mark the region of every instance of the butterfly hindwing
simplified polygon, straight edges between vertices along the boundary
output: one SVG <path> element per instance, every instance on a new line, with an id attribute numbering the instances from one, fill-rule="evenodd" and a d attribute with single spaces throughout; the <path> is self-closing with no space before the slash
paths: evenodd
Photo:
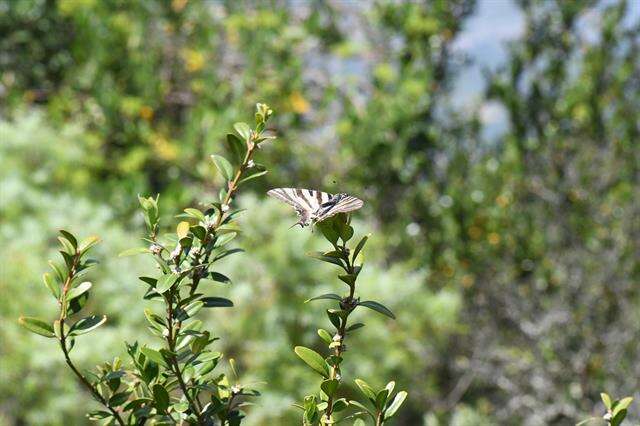
<path id="1" fill-rule="evenodd" d="M 363 206 L 363 201 L 355 197 L 345 194 L 336 194 L 333 199 L 333 203 L 327 203 L 328 205 L 316 212 L 316 221 L 319 222 L 339 213 L 347 213 L 359 209 Z"/>

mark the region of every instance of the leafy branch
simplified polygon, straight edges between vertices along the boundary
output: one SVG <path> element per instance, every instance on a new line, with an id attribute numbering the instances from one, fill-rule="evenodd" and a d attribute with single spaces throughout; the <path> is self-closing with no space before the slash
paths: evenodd
<path id="1" fill-rule="evenodd" d="M 64 261 L 61 265 L 49 261 L 53 272 L 43 274 L 43 281 L 59 305 L 59 317 L 51 324 L 42 319 L 22 316 L 18 321 L 21 325 L 32 332 L 48 338 L 53 338 L 57 339 L 66 363 L 79 380 L 89 391 L 94 398 L 108 410 L 108 414 L 119 424 L 124 426 L 125 423 L 112 400 L 118 389 L 112 390 L 110 394 L 106 394 L 100 387 L 99 382 L 92 382 L 81 373 L 70 357 L 70 353 L 74 346 L 76 337 L 94 330 L 106 322 L 106 316 L 91 315 L 80 319 L 72 323 L 72 318 L 82 310 L 88 299 L 88 293 L 93 283 L 80 280 L 98 262 L 93 259 L 84 259 L 87 254 L 99 241 L 97 237 L 90 237 L 78 243 L 76 237 L 67 231 L 61 230 L 58 239 L 62 247 L 60 253 Z"/>
<path id="2" fill-rule="evenodd" d="M 369 237 L 364 235 L 352 250 L 347 244 L 355 234 L 348 215 L 339 214 L 316 225 L 334 249 L 324 252 L 313 252 L 310 256 L 339 267 L 345 272 L 337 277 L 348 286 L 348 294 L 343 296 L 335 293 L 329 293 L 313 297 L 306 301 L 329 300 L 337 301 L 337 307 L 328 309 L 326 313 L 335 331 L 333 335 L 324 329 L 319 329 L 318 334 L 327 346 L 329 355 L 324 357 L 312 349 L 300 346 L 295 348 L 295 352 L 306 364 L 323 377 L 319 394 L 306 396 L 302 405 L 297 406 L 304 411 L 303 420 L 304 425 L 331 424 L 338 422 L 335 415 L 351 406 L 361 410 L 345 418 L 366 414 L 371 416 L 376 425 L 382 425 L 384 421 L 394 415 L 406 397 L 406 392 L 399 392 L 395 398 L 391 398 L 395 382 L 389 383 L 386 388 L 376 393 L 363 380 L 357 379 L 356 383 L 374 405 L 373 411 L 357 401 L 350 401 L 338 395 L 343 379 L 340 367 L 344 359 L 344 353 L 347 347 L 345 343 L 347 336 L 365 325 L 361 323 L 349 324 L 349 317 L 359 305 L 371 309 L 394 320 L 394 314 L 382 304 L 373 300 L 361 301 L 356 294 L 356 284 L 363 265 L 362 251 Z"/>

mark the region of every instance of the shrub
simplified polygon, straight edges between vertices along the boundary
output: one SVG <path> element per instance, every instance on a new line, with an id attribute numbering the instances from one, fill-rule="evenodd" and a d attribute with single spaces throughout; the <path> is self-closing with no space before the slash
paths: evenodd
<path id="1" fill-rule="evenodd" d="M 231 307 L 234 302 L 222 297 L 206 295 L 207 288 L 231 284 L 230 278 L 214 269 L 221 260 L 243 250 L 228 247 L 241 230 L 235 218 L 243 211 L 231 207 L 240 186 L 267 173 L 265 167 L 254 162 L 254 155 L 264 142 L 274 138 L 265 129 L 272 112 L 267 105 L 257 104 L 255 128 L 240 122 L 234 126 L 236 133 L 226 135 L 230 160 L 215 154 L 211 159 L 227 184 L 219 191 L 219 201 L 203 203 L 204 209 L 186 208 L 174 232 L 162 236 L 158 197 L 139 197 L 147 230 L 144 240 L 148 246 L 126 250 L 121 256 L 143 253 L 153 258 L 159 274 L 139 277 L 146 287 L 145 300 L 156 301 L 162 309 L 144 309 L 149 331 L 161 342 L 157 347 L 137 342 L 125 344 L 130 360 L 126 363 L 118 358 L 100 365 L 90 372 L 81 372 L 70 356 L 78 337 L 94 331 L 108 320 L 103 314 L 80 315 L 86 306 L 93 284 L 84 278 L 98 262 L 87 255 L 99 241 L 98 237 L 89 237 L 80 241 L 68 231 L 60 230 L 61 262 L 49 262 L 53 272 L 43 274 L 43 282 L 57 302 L 59 310 L 57 319 L 52 322 L 24 315 L 19 321 L 29 331 L 58 341 L 67 366 L 103 408 L 89 412 L 89 418 L 111 424 L 142 424 L 149 421 L 159 424 L 240 424 L 245 415 L 242 409 L 251 397 L 260 395 L 253 387 L 240 382 L 234 360 L 230 359 L 231 377 L 216 370 L 223 354 L 210 348 L 217 339 L 196 316 L 201 309 Z M 369 236 L 364 236 L 352 250 L 347 245 L 355 233 L 348 216 L 341 214 L 317 225 L 333 247 L 332 251 L 313 253 L 314 257 L 341 267 L 346 273 L 338 277 L 349 287 L 349 295 L 326 294 L 309 300 L 337 300 L 339 308 L 326 311 L 336 331 L 333 337 L 323 329 L 318 332 L 329 348 L 330 355 L 325 358 L 312 349 L 298 346 L 294 351 L 309 365 L 324 377 L 318 394 L 305 397 L 303 406 L 305 424 L 332 424 L 337 420 L 336 413 L 352 408 L 345 418 L 368 415 L 378 426 L 395 414 L 407 395 L 404 391 L 393 394 L 394 382 L 377 391 L 360 379 L 355 380 L 371 406 L 338 397 L 342 379 L 340 369 L 346 347 L 345 338 L 364 324 L 348 324 L 349 315 L 359 306 L 366 307 L 393 318 L 392 312 L 377 301 L 360 301 L 355 292 L 357 279 L 362 267 L 362 250 Z"/>

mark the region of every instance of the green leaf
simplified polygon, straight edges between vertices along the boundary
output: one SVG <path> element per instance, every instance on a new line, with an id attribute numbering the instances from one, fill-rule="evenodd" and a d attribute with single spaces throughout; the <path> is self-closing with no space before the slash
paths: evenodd
<path id="1" fill-rule="evenodd" d="M 87 333 L 99 327 L 106 322 L 107 318 L 106 316 L 93 315 L 83 318 L 79 320 L 71 327 L 70 331 L 71 335 L 79 335 Z"/>
<path id="2" fill-rule="evenodd" d="M 340 237 L 345 243 L 351 239 L 354 233 L 354 228 L 349 225 L 345 223 L 341 223 L 340 229 L 339 232 L 340 233 Z"/>
<path id="3" fill-rule="evenodd" d="M 612 426 L 619 426 L 627 415 L 627 409 L 623 409 L 619 411 L 612 417 L 610 424 Z"/>
<path id="4" fill-rule="evenodd" d="M 220 236 L 217 240 L 215 245 L 216 247 L 220 247 L 225 245 L 232 241 L 237 235 L 237 233 L 235 232 L 229 232 L 231 233 L 226 233 Z"/>
<path id="5" fill-rule="evenodd" d="M 187 208 L 183 210 L 187 215 L 200 221 L 204 221 L 205 220 L 205 216 L 203 212 L 197 209 L 193 208 Z"/>
<path id="6" fill-rule="evenodd" d="M 605 406 L 608 410 L 610 410 L 612 406 L 612 402 L 610 396 L 606 393 L 601 393 L 600 395 L 603 402 Z"/>
<path id="7" fill-rule="evenodd" d="M 67 294 L 67 300 L 69 301 L 76 298 L 80 296 L 86 292 L 92 287 L 92 283 L 90 282 L 82 282 L 82 283 L 78 285 L 78 286 L 71 289 Z"/>
<path id="8" fill-rule="evenodd" d="M 226 140 L 228 148 L 236 165 L 240 165 L 244 161 L 245 153 L 245 148 L 243 142 L 234 134 L 230 133 L 226 135 Z"/>
<path id="9" fill-rule="evenodd" d="M 219 155 L 210 155 L 216 167 L 219 171 L 227 180 L 231 180 L 233 177 L 233 167 L 229 161 L 223 157 Z"/>
<path id="10" fill-rule="evenodd" d="M 225 275 L 218 272 L 211 272 L 210 275 L 211 280 L 221 283 L 226 284 L 231 284 L 231 280 Z"/>
<path id="11" fill-rule="evenodd" d="M 338 232 L 334 228 L 334 220 L 326 220 L 316 224 L 316 227 L 320 229 L 320 230 L 327 240 L 334 244 L 336 243 L 339 237 Z"/>
<path id="12" fill-rule="evenodd" d="M 331 322 L 336 328 L 337 329 L 339 329 L 341 325 L 341 321 L 340 316 L 336 314 L 333 310 L 326 310 L 327 314 Z"/>
<path id="13" fill-rule="evenodd" d="M 350 326 L 346 328 L 346 332 L 349 332 L 354 331 L 360 328 L 365 326 L 365 324 L 361 323 L 355 323 Z"/>
<path id="14" fill-rule="evenodd" d="M 220 297 L 205 297 L 200 300 L 204 303 L 204 308 L 226 307 L 232 307 L 234 306 L 232 301 L 228 299 Z"/>
<path id="15" fill-rule="evenodd" d="M 339 384 L 338 380 L 334 379 L 327 379 L 322 382 L 321 387 L 322 391 L 328 396 L 330 397 L 334 396 L 335 393 L 338 388 Z"/>
<path id="16" fill-rule="evenodd" d="M 407 396 L 408 395 L 406 391 L 399 391 L 391 403 L 385 411 L 384 415 L 384 419 L 388 419 L 395 415 L 398 410 L 404 402 Z"/>
<path id="17" fill-rule="evenodd" d="M 364 380 L 360 379 L 355 379 L 355 382 L 358 387 L 365 396 L 374 404 L 375 404 L 376 398 L 376 394 L 374 391 Z"/>
<path id="18" fill-rule="evenodd" d="M 153 387 L 153 394 L 155 402 L 156 407 L 159 412 L 165 412 L 169 406 L 170 400 L 169 395 L 166 389 L 160 384 L 155 384 Z"/>
<path id="19" fill-rule="evenodd" d="M 131 392 L 122 392 L 114 394 L 110 397 L 108 402 L 109 406 L 116 407 L 121 405 L 125 403 L 128 399 L 131 394 Z"/>
<path id="20" fill-rule="evenodd" d="M 237 133 L 246 141 L 250 140 L 251 134 L 251 129 L 248 124 L 247 124 L 243 122 L 238 122 L 233 125 L 233 126 Z"/>
<path id="21" fill-rule="evenodd" d="M 361 250 L 363 249 L 371 234 L 367 234 L 361 239 L 354 250 L 352 257 L 352 263 L 354 263 Z"/>
<path id="22" fill-rule="evenodd" d="M 336 294 L 330 293 L 326 294 L 325 294 L 314 297 L 307 300 L 303 303 L 307 303 L 311 301 L 318 300 L 325 300 L 323 299 L 329 300 L 333 300 L 342 301 L 342 297 Z"/>
<path id="23" fill-rule="evenodd" d="M 358 305 L 360 306 L 364 306 L 368 308 L 376 311 L 393 319 L 395 319 L 395 315 L 387 308 L 383 305 L 377 302 L 373 301 L 366 301 L 362 302 L 359 302 Z"/>
<path id="24" fill-rule="evenodd" d="M 136 248 L 131 248 L 123 251 L 118 254 L 118 257 L 124 257 L 131 256 L 144 253 L 150 253 L 149 249 L 145 247 L 138 247 Z"/>
<path id="25" fill-rule="evenodd" d="M 301 346 L 297 346 L 294 350 L 297 355 L 309 366 L 314 370 L 327 379 L 329 376 L 329 367 L 322 356 L 316 352 L 311 349 Z"/>
<path id="26" fill-rule="evenodd" d="M 343 263 L 338 259 L 337 258 L 325 255 L 323 252 L 312 252 L 307 255 L 314 258 L 325 262 L 334 264 L 342 267 Z"/>
<path id="27" fill-rule="evenodd" d="M 385 388 L 377 392 L 375 400 L 375 404 L 376 408 L 380 410 L 383 409 L 387 402 L 387 399 L 389 395 L 389 390 Z"/>
<path id="28" fill-rule="evenodd" d="M 59 230 L 60 234 L 62 234 L 65 239 L 70 242 L 74 249 L 75 249 L 79 246 L 78 245 L 76 238 L 69 232 L 64 230 Z"/>
<path id="29" fill-rule="evenodd" d="M 189 223 L 185 221 L 182 221 L 177 225 L 176 232 L 178 239 L 180 240 L 184 238 L 188 235 L 190 227 Z"/>
<path id="30" fill-rule="evenodd" d="M 352 405 L 359 408 L 372 415 L 373 417 L 373 415 L 370 410 L 366 406 L 359 402 L 354 400 L 350 400 L 348 405 Z"/>
<path id="31" fill-rule="evenodd" d="M 249 168 L 244 172 L 243 177 L 238 183 L 243 183 L 267 174 L 268 172 L 264 166 L 256 163 L 253 167 Z"/>
<path id="32" fill-rule="evenodd" d="M 160 352 L 145 346 L 140 349 L 140 352 L 144 354 L 148 359 L 160 365 L 166 366 L 166 362 L 164 358 Z"/>
<path id="33" fill-rule="evenodd" d="M 355 283 L 357 275 L 355 274 L 345 274 L 337 276 L 339 279 L 344 282 L 348 285 L 351 286 Z"/>
<path id="34" fill-rule="evenodd" d="M 342 411 L 347 408 L 349 404 L 345 398 L 342 398 L 335 400 L 333 406 L 333 410 L 334 412 L 338 412 Z"/>
<path id="35" fill-rule="evenodd" d="M 87 415 L 89 419 L 90 420 L 94 421 L 106 419 L 112 417 L 112 415 L 110 412 L 98 410 L 96 410 L 88 413 Z"/>
<path id="36" fill-rule="evenodd" d="M 189 317 L 193 317 L 204 305 L 203 301 L 199 300 L 191 303 L 184 308 L 185 314 Z"/>
<path id="37" fill-rule="evenodd" d="M 44 273 L 43 276 L 43 281 L 52 294 L 56 299 L 59 298 L 60 294 L 60 287 L 51 275 L 50 273 Z"/>
<path id="38" fill-rule="evenodd" d="M 32 317 L 25 317 L 23 316 L 19 318 L 19 324 L 21 325 L 30 331 L 45 337 L 51 338 L 55 337 L 55 334 L 52 325 L 51 325 L 40 319 Z"/>
<path id="39" fill-rule="evenodd" d="M 172 287 L 175 284 L 179 277 L 179 275 L 171 273 L 173 274 L 166 274 L 161 276 L 157 281 L 155 289 L 158 293 L 162 294 Z"/>
<path id="40" fill-rule="evenodd" d="M 328 344 L 332 342 L 332 337 L 330 334 L 330 333 L 323 329 L 318 329 L 317 332 L 320 337 L 323 341 Z"/>
<path id="41" fill-rule="evenodd" d="M 94 246 L 100 242 L 100 241 L 99 237 L 95 236 L 89 236 L 80 242 L 78 250 L 83 253 L 85 253 Z"/>
<path id="42" fill-rule="evenodd" d="M 633 397 L 626 397 L 624 398 L 623 398 L 619 401 L 614 410 L 614 416 L 615 414 L 615 410 L 627 409 L 632 402 L 633 401 Z"/>

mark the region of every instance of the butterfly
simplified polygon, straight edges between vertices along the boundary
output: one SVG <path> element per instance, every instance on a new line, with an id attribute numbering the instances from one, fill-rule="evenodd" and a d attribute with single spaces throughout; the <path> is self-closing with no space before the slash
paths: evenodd
<path id="1" fill-rule="evenodd" d="M 296 212 L 300 218 L 299 222 L 293 224 L 303 227 L 320 222 L 339 213 L 345 213 L 359 209 L 363 206 L 363 201 L 355 197 L 344 193 L 332 194 L 315 190 L 292 188 L 276 188 L 268 191 L 267 194 L 284 202 L 294 207 Z"/>

